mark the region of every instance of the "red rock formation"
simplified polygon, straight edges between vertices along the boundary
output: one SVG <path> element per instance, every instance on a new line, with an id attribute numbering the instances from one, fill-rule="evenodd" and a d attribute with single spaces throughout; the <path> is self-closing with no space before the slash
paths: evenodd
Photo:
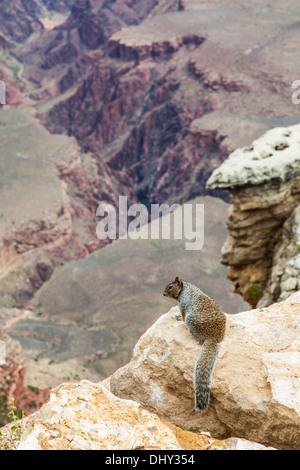
<path id="1" fill-rule="evenodd" d="M 204 41 L 206 37 L 200 34 L 187 34 L 174 38 L 158 40 L 145 41 L 145 43 L 141 42 L 139 37 L 136 42 L 134 41 L 124 41 L 122 32 L 119 34 L 117 33 L 111 37 L 108 43 L 108 52 L 111 57 L 128 60 L 134 60 L 137 62 L 150 58 L 157 59 L 159 58 L 164 59 L 170 59 L 182 46 L 187 45 L 192 48 L 196 47 Z M 131 35 L 130 29 L 128 34 Z"/>
<path id="2" fill-rule="evenodd" d="M 277 24 L 273 16 L 266 16 L 269 27 L 259 18 L 255 19 L 238 4 L 235 15 L 217 8 L 211 11 L 194 9 L 193 2 L 166 2 L 164 7 L 159 3 L 150 0 L 141 6 L 119 0 L 113 4 L 97 1 L 92 5 L 87 2 L 76 3 L 66 23 L 38 40 L 40 51 L 50 52 L 39 58 L 31 44 L 22 58 L 29 63 L 29 76 L 41 83 L 45 82 L 45 66 L 48 79 L 46 87 L 32 95 L 43 102 L 39 107 L 43 122 L 54 133 L 64 132 L 76 137 L 82 148 L 93 153 L 93 157 L 99 168 L 99 176 L 107 181 L 112 178 L 111 186 L 147 203 L 159 200 L 180 202 L 201 194 L 206 194 L 205 183 L 212 170 L 233 150 L 238 135 L 242 135 L 246 146 L 266 128 L 270 117 L 296 116 L 296 111 L 286 94 L 288 77 L 292 76 L 295 67 L 292 61 L 285 63 L 285 71 L 279 70 L 273 59 L 273 38 L 277 49 L 283 47 L 276 39 L 276 25 L 286 36 L 288 42 L 292 40 L 289 30 L 293 19 L 285 17 Z M 226 133 L 219 131 L 228 116 L 236 117 L 226 129 Z M 203 130 L 198 117 L 210 116 L 210 130 L 203 121 Z M 57 54 L 54 68 L 43 62 L 51 60 L 51 54 Z M 96 24 L 101 38 L 93 33 Z M 270 55 L 270 61 L 263 61 L 264 54 Z M 241 24 L 247 24 L 242 34 L 239 28 Z M 197 119 L 197 133 L 191 124 Z M 59 95 L 52 103 L 48 98 Z M 223 23 L 231 33 L 222 30 Z M 258 50 L 256 44 L 260 40 L 262 47 Z M 30 63 L 40 64 L 39 70 Z M 162 15 L 166 10 L 174 13 Z"/>
<path id="3" fill-rule="evenodd" d="M 12 2 L 2 2 L 0 14 L 1 34 L 5 37 L 8 44 L 13 42 L 22 43 L 34 32 L 39 32 L 43 31 L 43 26 L 39 19 L 39 15 L 41 11 L 38 3 L 33 0 L 28 0 L 25 2 L 21 0 L 15 0 Z"/>
<path id="4" fill-rule="evenodd" d="M 48 401 L 50 394 L 48 389 L 39 390 L 38 388 L 25 385 L 26 361 L 22 350 L 19 344 L 7 336 L 1 336 L 1 329 L 0 332 L 0 338 L 4 339 L 6 350 L 6 363 L 0 367 L 0 426 L 6 424 L 9 420 L 7 416 L 8 411 L 10 411 L 12 402 L 17 409 L 18 410 L 23 410 L 27 416 L 37 410 L 44 403 Z"/>

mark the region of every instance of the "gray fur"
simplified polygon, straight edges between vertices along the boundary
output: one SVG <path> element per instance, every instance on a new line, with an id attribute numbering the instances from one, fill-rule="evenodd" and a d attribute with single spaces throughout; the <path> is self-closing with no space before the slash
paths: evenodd
<path id="1" fill-rule="evenodd" d="M 203 346 L 195 364 L 194 375 L 195 399 L 195 406 L 197 410 L 206 410 L 209 404 L 211 383 L 214 370 L 216 363 L 218 351 L 218 343 L 223 340 L 225 332 L 226 317 L 219 307 L 212 299 L 202 292 L 200 288 L 176 277 L 174 281 L 166 286 L 163 295 L 173 298 L 179 302 L 180 311 L 185 322 L 196 340 Z"/>

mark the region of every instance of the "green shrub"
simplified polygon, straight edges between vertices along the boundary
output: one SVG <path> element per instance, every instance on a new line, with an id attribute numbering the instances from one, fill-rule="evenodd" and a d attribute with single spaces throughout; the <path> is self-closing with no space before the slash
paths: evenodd
<path id="1" fill-rule="evenodd" d="M 262 298 L 263 294 L 263 291 L 260 285 L 258 284 L 250 284 L 248 291 L 251 297 L 258 299 Z"/>

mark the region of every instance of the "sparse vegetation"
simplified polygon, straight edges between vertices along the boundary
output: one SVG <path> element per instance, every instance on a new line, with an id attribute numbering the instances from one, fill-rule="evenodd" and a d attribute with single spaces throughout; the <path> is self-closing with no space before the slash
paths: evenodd
<path id="1" fill-rule="evenodd" d="M 263 291 L 260 285 L 258 284 L 250 284 L 248 291 L 251 297 L 258 299 L 262 298 L 263 294 Z"/>
<path id="2" fill-rule="evenodd" d="M 9 405 L 9 399 L 7 394 L 2 388 L 2 395 L 0 395 L 0 427 L 4 426 L 10 422 L 12 417 L 11 415 L 12 407 L 14 408 L 14 412 L 19 419 L 23 416 L 23 410 L 19 409 L 16 408 L 13 403 Z M 7 384 L 9 384 L 9 381 L 7 381 Z"/>
<path id="3" fill-rule="evenodd" d="M 294 246 L 294 248 L 296 252 L 296 253 L 300 253 L 300 244 L 298 243 L 297 242 Z"/>
<path id="4" fill-rule="evenodd" d="M 11 56 L 7 50 L 3 49 L 2 52 L 2 57 L 8 66 L 12 71 L 17 82 L 21 85 L 26 86 L 26 83 L 21 79 L 19 75 L 20 71 L 20 67 L 16 61 L 16 59 Z"/>
<path id="5" fill-rule="evenodd" d="M 8 400 L 7 393 L 3 393 L 0 397 L 0 427 L 4 426 L 8 422 L 7 415 L 9 411 L 8 406 Z"/>
<path id="6" fill-rule="evenodd" d="M 200 429 L 201 428 L 192 426 L 188 428 L 188 431 L 196 433 L 200 433 Z"/>
<path id="7" fill-rule="evenodd" d="M 0 430 L 0 450 L 15 450 L 19 443 L 23 432 L 23 428 L 20 422 L 20 418 L 21 420 L 25 414 L 23 410 L 18 410 L 14 405 L 13 400 L 8 410 L 7 416 L 9 420 L 12 424 L 9 426 L 8 431 L 4 434 Z M 7 402 L 6 405 L 7 407 Z"/>
<path id="8" fill-rule="evenodd" d="M 35 386 L 29 385 L 26 387 L 37 394 L 41 393 L 40 392 L 39 388 Z"/>

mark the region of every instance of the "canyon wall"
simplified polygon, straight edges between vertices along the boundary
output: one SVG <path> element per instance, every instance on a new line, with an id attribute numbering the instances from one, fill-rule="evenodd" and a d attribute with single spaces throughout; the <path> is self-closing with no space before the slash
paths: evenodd
<path id="1" fill-rule="evenodd" d="M 119 1 L 112 3 L 99 0 L 95 2 L 76 2 L 64 24 L 42 34 L 14 50 L 15 56 L 24 66 L 21 78 L 35 84 L 35 89 L 28 89 L 27 94 L 43 122 L 51 132 L 74 136 L 83 150 L 91 153 L 101 177 L 105 168 L 105 178 L 112 176 L 115 180 L 114 192 L 121 187 L 124 193 L 134 202 L 138 200 L 147 204 L 160 201 L 179 203 L 207 193 L 206 182 L 213 170 L 238 146 L 248 145 L 264 131 L 288 119 L 297 121 L 297 108 L 291 103 L 290 77 L 297 76 L 296 62 L 287 52 L 288 46 L 292 52 L 297 26 L 297 13 L 293 4 L 288 5 L 293 14 L 285 15 L 279 10 L 276 16 L 265 3 L 260 4 L 261 14 L 249 7 L 246 11 L 242 4 L 231 4 L 221 9 L 217 1 L 211 2 L 209 9 L 194 2 L 169 1 L 165 2 L 147 1 L 143 5 Z M 228 199 L 226 192 L 217 190 L 214 194 Z M 278 54 L 282 59 L 278 67 Z"/>
<path id="2" fill-rule="evenodd" d="M 246 301 L 253 305 L 264 306 L 285 298 L 299 288 L 300 270 L 300 227 L 299 223 L 300 197 L 300 158 L 299 154 L 300 134 L 300 125 L 283 128 L 274 128 L 255 141 L 250 146 L 235 150 L 221 166 L 213 172 L 207 183 L 208 188 L 227 189 L 232 195 L 232 202 L 227 223 L 229 234 L 227 240 L 222 249 L 222 262 L 229 266 L 228 276 L 234 283 L 236 292 L 240 293 Z"/>

